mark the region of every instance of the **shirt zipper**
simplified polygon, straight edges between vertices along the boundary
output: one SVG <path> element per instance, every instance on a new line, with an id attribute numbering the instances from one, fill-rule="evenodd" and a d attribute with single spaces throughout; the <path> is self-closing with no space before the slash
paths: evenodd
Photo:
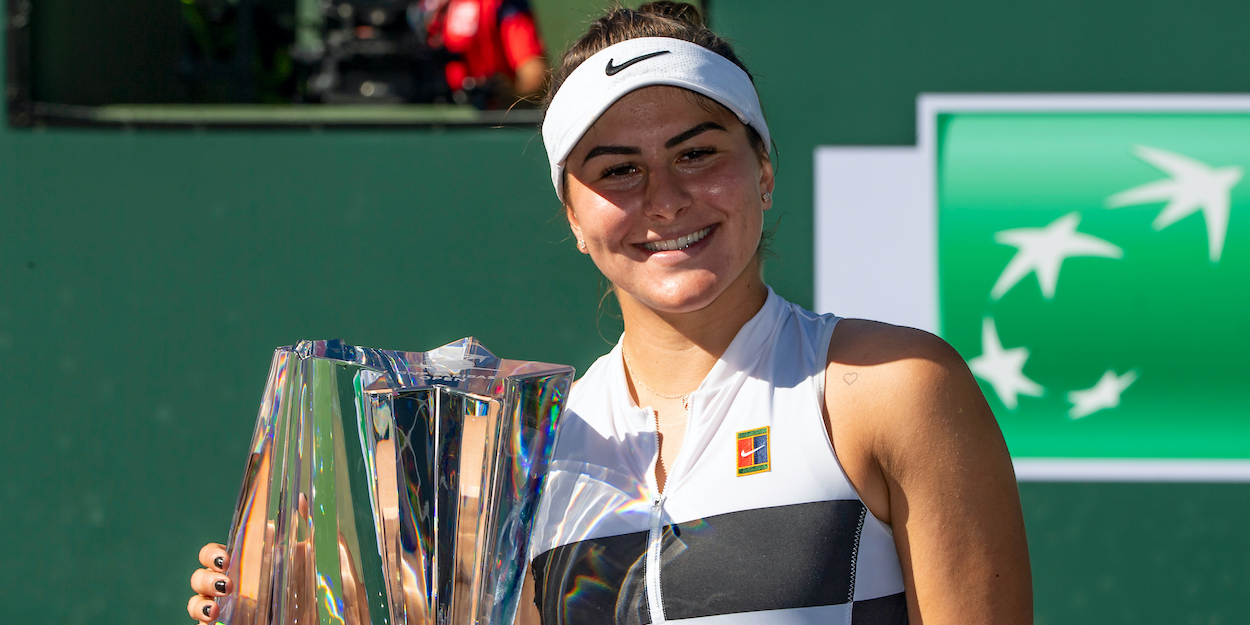
<path id="1" fill-rule="evenodd" d="M 656 438 L 656 454 L 650 477 L 653 494 L 650 516 L 645 568 L 645 581 L 649 612 L 653 624 L 665 623 L 667 619 L 663 607 L 661 583 L 661 566 L 663 523 L 663 506 L 667 495 L 660 491 L 656 474 L 660 460 L 658 415 L 653 409 L 647 408 L 655 426 Z M 689 398 L 685 404 L 687 416 L 683 446 L 674 463 L 674 467 L 680 465 L 690 433 L 693 418 Z M 670 485 L 674 475 L 671 471 L 668 476 Z"/>
<path id="2" fill-rule="evenodd" d="M 660 574 L 663 522 L 663 506 L 666 495 L 661 493 L 653 497 L 650 519 L 648 544 L 645 567 L 646 593 L 648 598 L 648 606 L 652 623 L 657 624 L 666 622 L 663 605 Z"/>
<path id="3" fill-rule="evenodd" d="M 654 409 L 648 407 L 647 411 L 656 434 L 656 442 L 654 462 L 647 476 L 652 495 L 652 505 L 650 511 L 647 541 L 644 564 L 644 585 L 652 624 L 665 623 L 660 582 L 660 568 L 662 544 L 663 506 L 666 496 L 659 488 L 657 474 L 660 461 L 660 454 L 658 432 L 658 417 Z"/>

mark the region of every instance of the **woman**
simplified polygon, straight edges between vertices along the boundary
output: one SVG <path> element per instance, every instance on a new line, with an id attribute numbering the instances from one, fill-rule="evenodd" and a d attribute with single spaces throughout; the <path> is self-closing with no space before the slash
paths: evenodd
<path id="1" fill-rule="evenodd" d="M 812 314 L 779 298 L 761 279 L 760 254 L 763 212 L 771 208 L 774 173 L 768 150 L 768 133 L 749 74 L 725 42 L 703 27 L 693 6 L 661 2 L 606 13 L 569 51 L 555 77 L 543 131 L 555 185 L 579 248 L 614 285 L 626 328 L 617 346 L 589 369 L 571 394 L 533 538 L 531 570 L 520 620 L 527 623 L 640 623 L 699 618 L 709 623 L 1031 623 L 1031 583 L 1023 524 L 1011 462 L 993 416 L 960 356 L 942 340 L 918 330 Z M 216 612 L 209 600 L 228 591 L 221 546 L 209 544 L 202 552 L 188 611 L 202 621 Z"/>

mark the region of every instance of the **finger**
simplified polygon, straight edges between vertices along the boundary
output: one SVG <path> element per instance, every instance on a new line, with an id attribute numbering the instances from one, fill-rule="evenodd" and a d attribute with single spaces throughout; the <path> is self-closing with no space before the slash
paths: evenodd
<path id="1" fill-rule="evenodd" d="M 199 554 L 199 561 L 204 567 L 215 570 L 219 572 L 224 572 L 229 564 L 229 556 L 224 545 L 216 543 L 209 543 L 202 548 Z"/>
<path id="2" fill-rule="evenodd" d="M 187 608 L 189 615 L 194 619 L 208 624 L 214 620 L 218 614 L 218 608 L 211 598 L 198 595 L 190 597 Z"/>
<path id="3" fill-rule="evenodd" d="M 226 596 L 233 590 L 231 581 L 223 574 L 207 569 L 197 569 L 191 577 L 191 587 L 198 594 L 210 598 L 215 597 Z"/>

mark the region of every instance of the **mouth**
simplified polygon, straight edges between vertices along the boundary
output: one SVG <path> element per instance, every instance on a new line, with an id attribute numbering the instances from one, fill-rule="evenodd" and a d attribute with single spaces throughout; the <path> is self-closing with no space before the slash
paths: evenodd
<path id="1" fill-rule="evenodd" d="M 646 250 L 652 252 L 672 251 L 688 248 L 702 240 L 712 231 L 713 226 L 709 226 L 695 232 L 672 239 L 643 243 L 639 245 Z"/>

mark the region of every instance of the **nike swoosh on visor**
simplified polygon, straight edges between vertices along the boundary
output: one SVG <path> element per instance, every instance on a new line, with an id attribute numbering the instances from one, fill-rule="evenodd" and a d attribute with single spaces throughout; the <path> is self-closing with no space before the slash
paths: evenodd
<path id="1" fill-rule="evenodd" d="M 614 59 L 610 58 L 605 69 L 605 75 L 612 76 L 632 65 L 641 61 L 671 52 L 667 50 L 663 50 L 636 57 L 619 65 L 613 66 Z"/>

